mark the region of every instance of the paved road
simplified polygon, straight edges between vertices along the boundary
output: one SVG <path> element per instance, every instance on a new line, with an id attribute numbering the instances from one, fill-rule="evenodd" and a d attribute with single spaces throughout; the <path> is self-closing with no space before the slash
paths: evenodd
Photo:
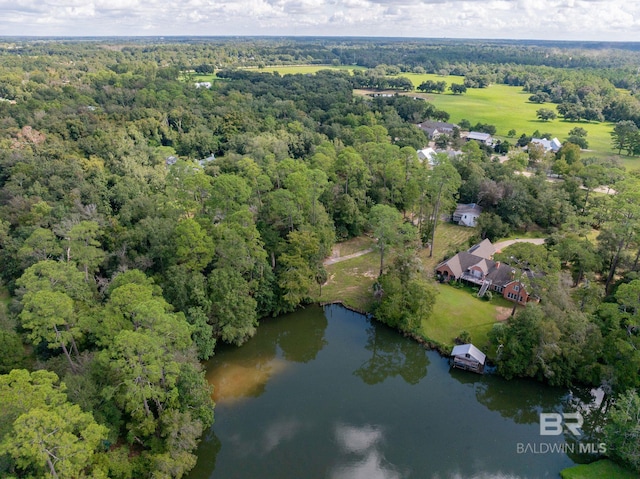
<path id="1" fill-rule="evenodd" d="M 530 243 L 538 245 L 544 244 L 545 240 L 544 238 L 523 238 L 521 239 L 517 239 L 504 241 L 494 244 L 496 251 L 499 251 L 515 243 Z"/>

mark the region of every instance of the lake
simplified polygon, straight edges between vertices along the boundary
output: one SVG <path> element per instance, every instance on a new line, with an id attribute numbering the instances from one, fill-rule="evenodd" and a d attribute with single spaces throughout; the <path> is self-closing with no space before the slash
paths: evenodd
<path id="1" fill-rule="evenodd" d="M 270 478 L 387 479 L 413 478 L 458 479 L 559 477 L 559 471 L 582 459 L 577 447 L 588 435 L 576 438 L 567 433 L 557 436 L 540 436 L 539 416 L 541 412 L 581 412 L 587 417 L 584 428 L 593 430 L 599 416 L 599 396 L 596 391 L 553 388 L 528 380 L 507 381 L 495 375 L 482 375 L 449 368 L 448 360 L 372 320 L 337 305 L 324 307 L 312 306 L 282 317 L 262 320 L 256 336 L 240 348 L 225 346 L 218 348 L 215 356 L 206 364 L 208 380 L 215 386 L 215 423 L 203 439 L 197 452 L 198 462 L 188 479 Z"/>

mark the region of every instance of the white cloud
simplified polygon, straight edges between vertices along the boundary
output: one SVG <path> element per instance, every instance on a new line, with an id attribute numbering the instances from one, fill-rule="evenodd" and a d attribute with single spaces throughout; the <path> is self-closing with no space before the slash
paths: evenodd
<path id="1" fill-rule="evenodd" d="M 287 35 L 401 36 L 414 37 L 526 38 L 640 41 L 640 3 L 626 0 L 328 0 L 145 0 L 0 0 L 0 32 L 5 35 Z"/>

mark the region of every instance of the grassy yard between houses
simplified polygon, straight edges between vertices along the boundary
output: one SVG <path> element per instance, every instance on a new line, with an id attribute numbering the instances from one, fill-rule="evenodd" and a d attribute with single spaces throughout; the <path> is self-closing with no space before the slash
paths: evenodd
<path id="1" fill-rule="evenodd" d="M 637 479 L 638 475 L 631 471 L 620 466 L 609 460 L 601 460 L 590 464 L 575 466 L 562 470 L 560 474 L 563 479 L 599 479 L 603 478 L 612 479 Z"/>
<path id="2" fill-rule="evenodd" d="M 491 302 L 479 299 L 471 288 L 458 289 L 452 286 L 437 284 L 439 292 L 432 316 L 422 322 L 422 333 L 430 339 L 446 345 L 452 345 L 454 340 L 464 329 L 470 333 L 474 343 L 486 351 L 487 334 L 499 317 L 505 318 L 509 314 L 512 304 L 500 297 L 494 297 Z M 341 300 L 345 305 L 369 312 L 373 304 L 372 287 L 377 277 L 379 269 L 379 253 L 374 251 L 364 255 L 327 266 L 328 281 L 322 288 L 322 294 L 317 300 L 321 302 L 329 302 Z M 460 250 L 467 249 L 469 240 L 476 232 L 473 228 L 467 228 L 444 222 L 438 228 L 436 236 L 434 257 L 430 258 L 428 247 L 419 253 L 426 273 L 432 274 L 436 265 L 443 259 Z M 373 239 L 366 237 L 360 237 L 338 244 L 334 250 L 334 257 L 343 256 L 371 248 L 374 244 Z"/>

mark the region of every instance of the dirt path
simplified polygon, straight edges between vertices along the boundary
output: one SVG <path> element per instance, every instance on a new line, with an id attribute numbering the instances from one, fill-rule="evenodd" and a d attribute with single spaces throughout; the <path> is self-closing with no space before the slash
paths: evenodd
<path id="1" fill-rule="evenodd" d="M 373 247 L 368 249 L 359 251 L 355 253 L 339 257 L 333 257 L 327 258 L 323 261 L 323 265 L 325 266 L 337 263 L 344 261 L 364 255 L 374 251 Z"/>
<path id="2" fill-rule="evenodd" d="M 520 239 L 508 240 L 493 244 L 497 252 L 515 243 L 530 243 L 538 245 L 543 245 L 546 239 L 543 238 L 524 238 Z"/>

